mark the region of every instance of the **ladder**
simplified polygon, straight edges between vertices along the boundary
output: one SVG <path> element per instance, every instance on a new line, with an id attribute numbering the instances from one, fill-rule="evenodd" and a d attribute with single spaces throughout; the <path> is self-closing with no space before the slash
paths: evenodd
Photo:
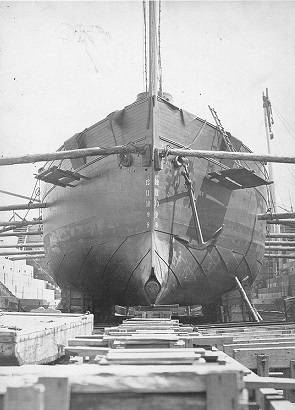
<path id="1" fill-rule="evenodd" d="M 226 144 L 229 150 L 229 151 L 233 152 L 237 152 L 236 151 L 229 137 L 221 123 L 221 122 L 216 111 L 213 107 L 211 107 L 208 105 L 210 111 L 212 115 L 218 129 L 221 133 Z M 242 166 L 240 161 L 239 160 L 235 160 L 236 164 L 240 167 Z"/>

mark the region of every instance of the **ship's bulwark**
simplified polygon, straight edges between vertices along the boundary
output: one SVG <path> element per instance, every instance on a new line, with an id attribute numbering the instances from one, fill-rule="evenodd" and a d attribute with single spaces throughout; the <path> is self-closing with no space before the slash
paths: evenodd
<path id="1" fill-rule="evenodd" d="M 208 174 L 221 168 L 205 159 L 190 159 L 187 165 L 194 187 L 203 236 L 208 246 L 199 244 L 187 190 L 180 169 L 175 168 L 171 159 L 164 161 L 163 170 L 155 171 L 153 162 L 148 166 L 143 166 L 142 157 L 128 156 L 101 158 L 94 162 L 92 158 L 62 161 L 62 169 L 76 169 L 90 179 L 77 183 L 76 187 L 62 188 L 45 185 L 44 198 L 52 206 L 44 211 L 44 242 L 51 270 L 61 286 L 71 286 L 88 294 L 101 305 L 137 305 L 178 303 L 182 305 L 204 304 L 209 303 L 234 286 L 233 275 L 237 274 L 241 279 L 247 276 L 253 281 L 259 270 L 264 251 L 264 221 L 256 221 L 256 215 L 266 209 L 263 187 L 232 191 L 209 179 Z M 110 115 L 104 120 L 64 143 L 65 148 L 121 145 L 131 143 L 151 145 L 157 147 L 174 146 L 190 146 L 194 149 L 226 149 L 222 136 L 213 126 L 159 99 L 157 136 L 150 136 L 150 99 L 145 99 Z M 232 138 L 232 142 L 237 150 L 246 151 L 240 141 Z M 223 164 L 232 167 L 234 162 L 223 160 Z M 261 175 L 260 169 L 254 165 L 257 174 Z"/>

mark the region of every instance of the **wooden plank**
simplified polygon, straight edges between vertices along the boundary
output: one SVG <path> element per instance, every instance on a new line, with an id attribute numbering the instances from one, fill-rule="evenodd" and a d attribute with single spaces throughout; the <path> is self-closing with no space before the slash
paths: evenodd
<path id="1" fill-rule="evenodd" d="M 102 338 L 99 339 L 95 338 L 87 338 L 87 336 L 84 337 L 86 338 L 81 338 L 69 339 L 68 342 L 68 346 L 90 346 L 99 347 L 97 346 L 105 347 L 108 345 L 107 341 L 102 340 Z"/>
<path id="2" fill-rule="evenodd" d="M 278 341 L 266 342 L 260 339 L 260 342 L 257 343 L 256 339 L 254 344 L 249 341 L 248 343 L 239 343 L 225 344 L 223 347 L 224 352 L 229 355 L 233 356 L 233 350 L 247 348 L 245 349 L 252 348 L 256 348 L 275 347 L 273 348 L 280 347 L 290 347 L 294 346 L 295 348 L 295 339 L 290 341 L 289 340 L 285 340 L 282 342 Z"/>
<path id="3" fill-rule="evenodd" d="M 295 331 L 295 329 L 291 328 L 289 329 L 261 329 L 257 329 L 250 331 L 232 331 L 226 332 L 222 331 L 218 332 L 202 332 L 202 335 L 219 335 L 237 337 L 248 337 L 252 335 L 255 335 L 263 337 L 263 335 L 285 335 L 290 334 L 294 335 Z"/>
<path id="4" fill-rule="evenodd" d="M 102 347 L 82 346 L 66 346 L 64 350 L 65 350 L 65 354 L 69 356 L 75 356 L 77 355 L 83 357 L 89 356 L 87 357 L 93 357 L 98 355 L 103 356 L 107 354 L 110 348 L 106 347 Z"/>
<path id="5" fill-rule="evenodd" d="M 67 377 L 40 377 L 38 381 L 41 384 L 45 387 L 44 398 L 44 410 L 70 410 L 70 388 L 69 381 Z"/>
<path id="6" fill-rule="evenodd" d="M 277 389 L 280 390 L 291 390 L 295 389 L 295 379 L 291 378 L 287 378 L 267 377 L 260 377 L 253 373 L 250 374 L 245 376 L 244 379 L 245 384 L 248 389 L 271 388 Z"/>
<path id="7" fill-rule="evenodd" d="M 294 346 L 295 344 L 295 337 L 293 336 L 288 336 L 288 335 L 280 337 L 273 337 L 272 335 L 268 336 L 269 335 L 264 335 L 263 338 L 258 338 L 236 339 L 235 337 L 233 344 L 233 345 L 238 344 L 243 344 L 248 345 L 252 343 L 259 343 L 286 342 L 294 342 Z"/>
<path id="8" fill-rule="evenodd" d="M 222 345 L 233 343 L 233 337 L 231 336 L 211 336 L 195 335 L 195 333 L 190 333 L 187 337 L 191 338 L 192 340 L 193 345 L 198 346 L 215 346 L 219 348 L 220 349 L 224 346 Z"/>
<path id="9" fill-rule="evenodd" d="M 143 364 L 174 364 L 178 363 L 183 364 L 189 364 L 199 359 L 201 355 L 191 351 L 187 351 L 182 348 L 179 353 L 177 348 L 170 352 L 168 348 L 163 354 L 160 350 L 151 351 L 144 353 L 140 352 L 136 354 L 133 350 L 126 351 L 123 353 L 120 352 L 121 348 L 117 350 L 111 350 L 106 356 L 106 361 L 113 362 L 119 364 L 134 364 L 138 365 Z"/>
<path id="10" fill-rule="evenodd" d="M 295 404 L 287 400 L 271 400 L 269 404 L 269 410 L 295 410 Z"/>
<path id="11" fill-rule="evenodd" d="M 114 340 L 131 341 L 131 340 L 136 341 L 175 341 L 179 340 L 180 336 L 173 334 L 158 334 L 160 335 L 148 334 L 144 335 L 138 334 L 133 334 L 129 336 L 120 336 L 122 335 L 116 336 L 111 336 L 107 335 L 103 336 L 103 340 L 110 341 Z"/>
<path id="12" fill-rule="evenodd" d="M 269 355 L 269 367 L 274 369 L 279 368 L 288 368 L 291 360 L 295 360 L 295 347 L 287 347 L 289 348 L 281 347 L 274 348 L 270 347 L 265 348 L 243 349 L 233 349 L 233 357 L 238 361 L 250 369 L 257 369 L 257 354 L 265 354 Z"/>
<path id="13" fill-rule="evenodd" d="M 235 326 L 231 323 L 227 323 L 222 326 L 206 326 L 198 325 L 198 329 L 203 332 L 222 332 L 241 331 L 247 332 L 260 329 L 263 330 L 277 330 L 284 329 L 295 328 L 295 323 L 289 323 L 291 322 L 285 323 L 272 323 L 268 324 L 262 323 L 251 323 L 247 322 L 242 326 Z"/>
<path id="14" fill-rule="evenodd" d="M 3 410 L 44 410 L 44 391 L 45 389 L 43 385 L 38 384 L 36 385 L 26 386 L 12 387 L 8 387 L 4 396 L 4 403 Z"/>

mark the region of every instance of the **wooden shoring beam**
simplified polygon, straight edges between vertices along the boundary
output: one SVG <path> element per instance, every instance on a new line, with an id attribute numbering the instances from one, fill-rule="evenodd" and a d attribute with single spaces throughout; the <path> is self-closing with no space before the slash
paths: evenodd
<path id="1" fill-rule="evenodd" d="M 278 254 L 264 254 L 264 258 L 274 258 L 291 259 L 295 259 L 295 255 Z"/>
<path id="2" fill-rule="evenodd" d="M 295 238 L 295 233 L 270 233 L 265 236 L 268 238 Z"/>
<path id="3" fill-rule="evenodd" d="M 267 246 L 266 245 L 265 250 L 270 251 L 274 250 L 279 251 L 295 251 L 295 247 L 293 246 L 294 247 L 290 246 L 289 247 L 285 246 L 287 247 L 281 246 Z"/>
<path id="4" fill-rule="evenodd" d="M 293 163 L 295 163 L 295 156 L 281 156 L 265 154 L 257 154 L 245 152 L 218 151 L 192 150 L 172 148 L 162 150 L 162 155 L 170 155 L 186 157 L 193 157 L 202 158 L 207 157 L 211 158 L 226 159 L 240 160 L 264 162 Z"/>
<path id="5" fill-rule="evenodd" d="M 43 223 L 43 221 L 41 220 L 35 220 L 29 221 L 23 220 L 25 221 L 12 221 L 8 222 L 0 221 L 0 226 L 13 226 L 17 227 L 21 226 L 36 225 L 42 225 Z"/>
<path id="6" fill-rule="evenodd" d="M 237 277 L 236 275 L 234 278 L 237 287 L 244 302 L 246 306 L 249 310 L 255 322 L 259 322 L 262 320 L 260 316 L 256 310 L 252 305 L 241 283 Z"/>
<path id="7" fill-rule="evenodd" d="M 44 259 L 45 257 L 45 255 L 37 255 L 35 256 L 26 255 L 22 256 L 17 256 L 9 258 L 11 261 L 22 260 L 27 260 L 40 259 Z"/>
<path id="8" fill-rule="evenodd" d="M 25 255 L 23 254 L 29 255 L 33 255 L 31 254 L 37 255 L 44 254 L 44 250 L 33 250 L 31 251 L 27 250 L 25 251 L 18 251 L 2 252 L 1 251 L 0 256 L 6 256 L 21 255 Z"/>
<path id="9" fill-rule="evenodd" d="M 4 194 L 20 198 L 29 200 L 30 201 L 36 202 L 40 203 L 40 200 L 36 198 L 32 198 L 22 195 L 11 192 L 10 191 L 0 190 L 0 193 L 4 193 Z"/>
<path id="10" fill-rule="evenodd" d="M 7 211 L 18 210 L 37 209 L 45 208 L 49 205 L 45 203 L 28 203 L 26 204 L 12 204 L 4 206 L 0 206 L 0 211 Z"/>
<path id="11" fill-rule="evenodd" d="M 43 242 L 37 243 L 33 243 L 34 242 L 30 243 L 21 244 L 9 245 L 0 245 L 0 249 L 5 248 L 30 248 L 39 247 L 43 248 L 44 247 L 44 243 Z"/>
<path id="12" fill-rule="evenodd" d="M 106 156 L 114 154 L 129 153 L 138 153 L 143 152 L 144 148 L 143 146 L 129 146 L 128 148 L 125 146 L 116 146 L 112 147 L 103 148 L 97 147 L 81 149 L 70 150 L 60 151 L 48 153 L 30 154 L 26 154 L 22 155 L 1 157 L 0 160 L 0 166 L 22 164 L 56 160 L 69 159 L 80 158 L 90 156 Z"/>
<path id="13" fill-rule="evenodd" d="M 21 164 L 57 160 L 78 158 L 90 156 L 106 156 L 114 154 L 129 153 L 139 153 L 144 154 L 145 146 L 118 146 L 103 148 L 98 147 L 70 150 L 47 153 L 31 154 L 26 154 L 14 156 L 0 157 L 0 166 Z M 202 150 L 194 150 L 174 148 L 170 149 L 160 149 L 159 152 L 160 156 L 164 157 L 168 155 L 186 157 L 206 158 L 231 159 L 235 160 L 256 161 L 260 162 L 295 163 L 295 156 L 282 156 L 262 154 L 256 154 L 249 152 L 214 151 Z"/>
<path id="14" fill-rule="evenodd" d="M 265 245 L 268 246 L 295 246 L 295 240 L 293 241 L 283 241 L 277 240 L 279 241 L 272 240 L 274 241 L 265 241 Z"/>
<path id="15" fill-rule="evenodd" d="M 295 218 L 295 213 L 293 212 L 287 212 L 283 213 L 271 213 L 273 214 L 268 213 L 262 214 L 258 214 L 258 220 L 265 220 L 282 219 Z"/>
<path id="16" fill-rule="evenodd" d="M 28 236 L 43 235 L 43 231 L 37 230 L 39 231 L 25 232 L 14 232 L 0 233 L 0 237 L 9 237 L 14 236 L 18 237 L 23 236 Z"/>

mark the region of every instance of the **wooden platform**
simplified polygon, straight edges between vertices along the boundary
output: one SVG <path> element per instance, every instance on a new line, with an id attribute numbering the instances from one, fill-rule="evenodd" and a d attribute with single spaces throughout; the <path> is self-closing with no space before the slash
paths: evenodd
<path id="1" fill-rule="evenodd" d="M 281 332 L 280 338 L 285 337 L 283 332 L 287 331 L 287 337 L 293 334 L 294 324 L 256 326 L 238 325 L 202 326 L 195 328 L 180 325 L 178 321 L 161 318 L 128 320 L 116 327 L 109 327 L 101 334 L 86 335 L 81 333 L 68 340 L 65 350 L 69 360 L 67 365 L 43 366 L 0 367 L 0 410 L 41 410 L 45 409 L 78 410 L 176 410 L 180 409 L 185 410 L 295 410 L 295 360 L 289 364 L 291 378 L 276 377 L 268 368 L 263 356 L 259 355 L 254 366 L 261 376 L 254 373 L 242 362 L 235 360 L 234 351 L 245 349 L 239 344 L 252 343 L 251 335 L 258 335 L 262 341 L 264 336 L 272 336 L 272 332 Z M 283 339 L 282 343 L 289 343 Z"/>
<path id="2" fill-rule="evenodd" d="M 86 335 L 90 335 L 93 330 L 93 315 L 64 314 L 60 313 L 30 313 L 8 312 L 0 312 L 0 365 L 16 365 L 29 364 L 48 363 L 53 361 L 64 355 L 64 346 L 67 345 L 68 339 L 72 338 L 79 334 Z"/>

